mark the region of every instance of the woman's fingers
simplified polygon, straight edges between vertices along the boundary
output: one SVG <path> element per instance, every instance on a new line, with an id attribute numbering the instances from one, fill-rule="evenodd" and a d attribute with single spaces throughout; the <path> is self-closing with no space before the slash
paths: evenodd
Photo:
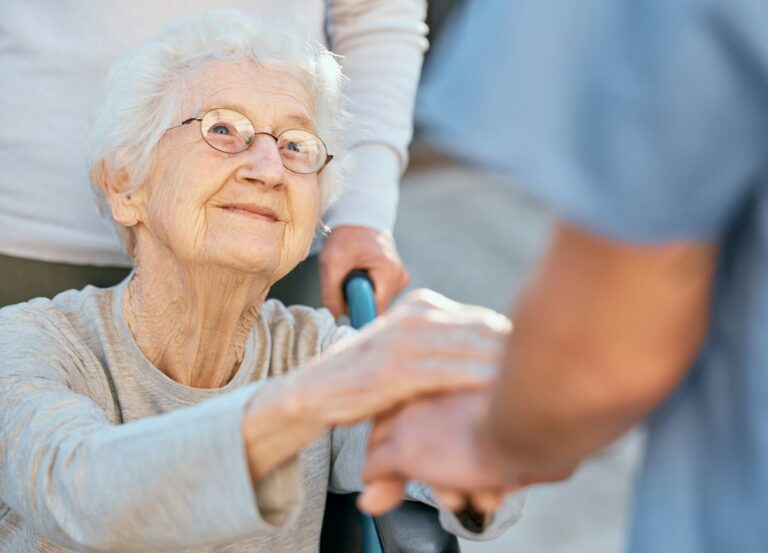
<path id="1" fill-rule="evenodd" d="M 488 390 L 494 379 L 450 373 L 439 375 L 413 377 L 409 379 L 400 379 L 378 384 L 366 383 L 349 392 L 343 391 L 328 394 L 334 398 L 332 402 L 322 404 L 321 411 L 326 422 L 333 425 L 352 424 L 393 411 L 409 401 L 426 396 L 437 396 L 460 392 Z M 309 411 L 297 406 L 293 412 L 304 412 Z"/>
<path id="2" fill-rule="evenodd" d="M 459 323 L 463 325 L 478 323 L 490 331 L 504 333 L 508 333 L 511 329 L 511 321 L 503 315 L 490 309 L 480 306 L 463 304 L 450 299 L 434 291 L 423 289 L 411 291 L 393 311 L 399 310 L 405 313 L 415 314 L 419 316 L 437 322 Z"/>
<path id="3" fill-rule="evenodd" d="M 375 480 L 369 483 L 364 491 L 358 496 L 357 503 L 359 509 L 374 516 L 383 514 L 397 507 L 403 500 L 405 493 L 406 480 L 399 477 L 387 477 Z"/>
<path id="4" fill-rule="evenodd" d="M 510 330 L 500 330 L 499 325 L 488 320 L 462 317 L 447 313 L 432 311 L 411 312 L 404 316 L 396 315 L 388 326 L 392 333 L 393 341 L 400 343 L 415 353 L 437 349 L 447 352 L 454 351 L 453 355 L 469 352 L 476 354 L 494 354 L 501 350 Z M 498 316 L 506 322 L 506 317 Z"/>
<path id="5" fill-rule="evenodd" d="M 319 411 L 327 424 L 350 424 L 379 414 L 420 396 L 484 389 L 494 382 L 505 338 L 510 326 L 508 319 L 499 314 L 484 308 L 465 306 L 434 293 L 422 291 L 414 294 L 402 305 L 381 317 L 357 336 L 328 348 L 318 362 L 324 371 L 311 366 L 302 376 L 304 397 L 300 402 L 311 406 L 307 411 Z"/>
<path id="6" fill-rule="evenodd" d="M 426 396 L 436 396 L 461 392 L 480 391 L 488 389 L 492 383 L 492 379 L 482 378 L 452 373 L 444 373 L 440 375 L 429 375 L 415 376 L 408 380 L 402 380 L 394 381 L 381 385 L 378 389 L 374 388 L 364 393 L 346 396 L 344 401 L 326 408 L 326 412 L 332 413 L 333 424 L 352 424 L 393 410 L 412 400 Z"/>
<path id="7" fill-rule="evenodd" d="M 445 358 L 438 357 L 434 359 L 426 359 L 413 361 L 405 360 L 403 367 L 391 375 L 384 375 L 388 383 L 400 390 L 412 389 L 415 394 L 421 394 L 433 392 L 444 392 L 458 390 L 482 389 L 494 382 L 497 376 L 497 368 L 495 364 L 467 359 Z"/>

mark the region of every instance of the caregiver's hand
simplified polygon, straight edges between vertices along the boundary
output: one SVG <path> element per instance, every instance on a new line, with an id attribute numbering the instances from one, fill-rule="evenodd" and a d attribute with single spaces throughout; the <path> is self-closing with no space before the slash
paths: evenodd
<path id="1" fill-rule="evenodd" d="M 498 450 L 487 432 L 487 414 L 490 403 L 490 390 L 479 390 L 416 400 L 376 418 L 369 442 L 369 454 L 362 476 L 368 486 L 357 502 L 362 509 L 376 516 L 394 508 L 403 500 L 406 482 L 413 479 L 429 484 L 442 509 L 457 511 L 463 509 L 467 500 L 476 511 L 490 513 L 497 509 L 505 494 L 531 484 L 560 480 L 569 477 L 576 465 L 552 467 L 531 467 Z"/>
<path id="2" fill-rule="evenodd" d="M 260 391 L 251 402 L 244 419 L 243 430 L 252 465 L 252 476 L 257 477 L 292 455 L 323 432 L 335 425 L 352 424 L 390 410 L 416 397 L 451 392 L 485 388 L 493 381 L 505 338 L 511 327 L 508 318 L 488 309 L 460 304 L 431 291 L 413 291 L 398 305 L 355 336 L 334 345 L 305 367 L 275 381 Z"/>
<path id="3" fill-rule="evenodd" d="M 373 283 L 377 313 L 383 313 L 395 296 L 409 284 L 410 277 L 401 260 L 394 241 L 390 234 L 366 227 L 358 226 L 340 226 L 333 229 L 326 239 L 319 256 L 320 282 L 323 305 L 329 309 L 334 317 L 338 317 L 347 311 L 342 292 L 342 282 L 352 270 L 365 270 Z"/>
<path id="4" fill-rule="evenodd" d="M 362 509 L 372 514 L 377 515 L 396 507 L 404 496 L 404 485 L 411 479 L 423 481 L 431 486 L 441 507 L 450 510 L 458 510 L 464 507 L 464 498 L 478 492 L 480 501 L 473 501 L 474 507 L 485 512 L 493 512 L 504 492 L 517 488 L 517 474 L 513 466 L 509 466 L 504 458 L 485 443 L 480 425 L 486 416 L 490 397 L 489 390 L 446 395 L 434 398 L 419 399 L 376 419 L 369 441 L 369 454 L 362 476 L 368 487 L 358 502 Z M 488 500 L 482 501 L 483 496 L 489 496 Z"/>

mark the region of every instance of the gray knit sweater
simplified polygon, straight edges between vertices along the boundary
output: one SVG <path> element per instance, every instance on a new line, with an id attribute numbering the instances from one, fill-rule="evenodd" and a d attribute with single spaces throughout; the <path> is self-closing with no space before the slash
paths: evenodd
<path id="1" fill-rule="evenodd" d="M 121 551 L 316 552 L 327 490 L 352 491 L 362 489 L 359 474 L 364 458 L 367 426 L 339 427 L 321 437 L 254 487 L 250 480 L 241 433 L 241 420 L 245 405 L 267 379 L 287 373 L 354 330 L 336 326 L 328 311 L 297 307 L 287 308 L 272 299 L 265 303 L 250 335 L 239 371 L 225 387 L 217 389 L 189 388 L 168 378 L 147 360 L 133 339 L 122 313 L 123 284 L 111 289 L 88 288 L 64 293 L 51 300 L 40 299 L 0 310 L 0 552 Z M 519 518 L 524 497 L 512 496 L 479 539 L 496 536 Z M 442 524 L 453 533 L 466 534 L 452 515 L 441 513 Z M 411 486 L 410 494 L 428 501 L 423 487 Z"/>

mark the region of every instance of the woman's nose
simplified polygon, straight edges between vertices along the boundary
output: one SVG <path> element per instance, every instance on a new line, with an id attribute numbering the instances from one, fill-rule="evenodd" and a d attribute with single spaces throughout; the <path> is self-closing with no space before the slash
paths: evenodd
<path id="1" fill-rule="evenodd" d="M 253 139 L 254 143 L 240 155 L 245 156 L 244 161 L 238 172 L 239 177 L 250 182 L 257 183 L 272 187 L 281 187 L 285 181 L 286 171 L 280 156 L 276 140 L 269 134 L 256 134 Z"/>

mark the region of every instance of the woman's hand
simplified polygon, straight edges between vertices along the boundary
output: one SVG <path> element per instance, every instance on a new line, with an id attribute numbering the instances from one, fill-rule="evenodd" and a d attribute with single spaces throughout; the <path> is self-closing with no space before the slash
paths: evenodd
<path id="1" fill-rule="evenodd" d="M 322 422 L 326 426 L 354 423 L 387 411 L 415 397 L 464 390 L 486 388 L 493 381 L 505 337 L 512 327 L 507 318 L 489 309 L 457 303 L 434 292 L 422 290 L 409 293 L 401 303 L 354 337 L 334 345 L 309 366 L 290 375 L 295 411 Z"/>

